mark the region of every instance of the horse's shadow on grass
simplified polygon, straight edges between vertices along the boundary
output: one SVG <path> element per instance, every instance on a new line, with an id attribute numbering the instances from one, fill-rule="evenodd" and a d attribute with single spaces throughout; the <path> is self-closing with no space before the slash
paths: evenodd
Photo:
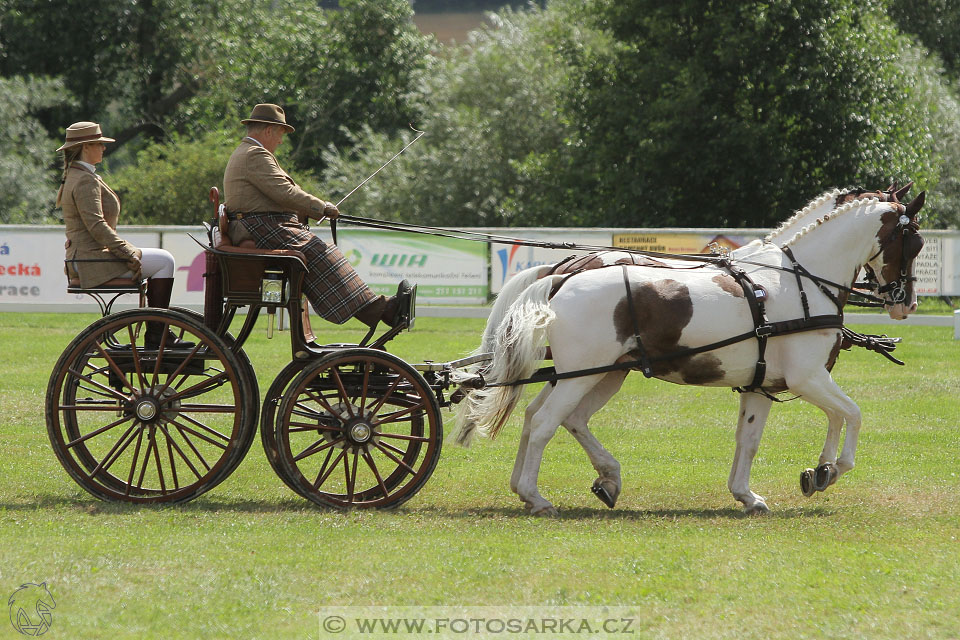
<path id="1" fill-rule="evenodd" d="M 416 505 L 383 511 L 401 518 L 410 517 L 477 521 L 485 518 L 527 520 L 542 520 L 546 522 L 591 521 L 728 520 L 753 519 L 760 521 L 767 519 L 781 520 L 831 517 L 837 513 L 837 509 L 820 506 L 776 509 L 762 516 L 747 514 L 737 507 L 716 509 L 704 508 L 648 509 L 607 509 L 603 507 L 577 507 L 561 509 L 559 516 L 548 518 L 533 517 L 520 507 L 494 506 L 472 507 L 444 507 Z M 360 510 L 339 510 L 320 507 L 298 498 L 261 500 L 224 500 L 204 496 L 188 503 L 167 505 L 105 502 L 85 496 L 39 495 L 33 501 L 13 502 L 0 502 L 0 511 L 15 512 L 70 511 L 79 512 L 94 516 L 118 516 L 154 511 L 189 513 L 286 513 L 349 514 Z"/>

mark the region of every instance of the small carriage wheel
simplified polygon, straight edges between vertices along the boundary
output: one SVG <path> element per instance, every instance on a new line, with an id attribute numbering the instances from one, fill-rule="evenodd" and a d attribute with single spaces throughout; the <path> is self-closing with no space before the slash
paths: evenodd
<path id="1" fill-rule="evenodd" d="M 260 432 L 262 445 L 267 459 L 277 474 L 289 488 L 299 493 L 299 487 L 287 480 L 287 476 L 279 465 L 279 447 L 277 443 L 274 425 L 277 409 L 285 392 L 290 384 L 309 362 L 304 360 L 293 360 L 275 378 L 265 395 L 260 417 Z"/>
<path id="2" fill-rule="evenodd" d="M 335 507 L 387 508 L 398 506 L 413 496 L 429 479 L 439 458 L 442 442 L 442 422 L 436 398 L 421 374 L 399 358 L 379 350 L 358 348 L 336 351 L 307 365 L 283 394 L 275 423 L 278 463 L 275 467 L 286 483 L 303 496 L 321 505 Z"/>
<path id="3" fill-rule="evenodd" d="M 66 348 L 51 375 L 46 398 L 47 431 L 56 456 L 73 479 L 92 495 L 105 500 L 143 503 L 188 501 L 219 484 L 237 467 L 255 434 L 258 403 L 251 369 L 222 340 L 201 323 L 188 316 L 169 310 L 136 309 L 110 315 L 85 328 Z M 192 348 L 169 348 L 165 337 L 155 349 L 145 346 L 146 323 L 153 323 L 183 340 L 195 343 Z"/>

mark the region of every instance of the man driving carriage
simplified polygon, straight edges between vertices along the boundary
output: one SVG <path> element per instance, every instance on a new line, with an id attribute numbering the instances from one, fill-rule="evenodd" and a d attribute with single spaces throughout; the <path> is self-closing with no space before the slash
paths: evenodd
<path id="1" fill-rule="evenodd" d="M 246 127 L 246 135 L 229 159 L 224 176 L 224 195 L 231 239 L 236 244 L 251 238 L 259 249 L 295 249 L 305 254 L 308 269 L 303 290 L 316 312 L 326 320 L 340 324 L 353 317 L 374 328 L 381 320 L 391 327 L 396 326 L 409 311 L 411 286 L 405 279 L 400 283 L 397 294 L 388 298 L 374 293 L 355 271 L 335 244 L 328 244 L 310 232 L 306 223 L 310 219 L 337 218 L 340 213 L 336 206 L 304 191 L 280 167 L 274 154 L 286 134 L 295 130 L 286 122 L 284 110 L 275 104 L 257 104 L 249 117 L 241 121 Z"/>

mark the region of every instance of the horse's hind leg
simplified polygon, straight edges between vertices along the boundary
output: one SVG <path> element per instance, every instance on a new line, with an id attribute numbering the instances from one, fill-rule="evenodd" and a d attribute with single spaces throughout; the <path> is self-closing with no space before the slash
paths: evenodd
<path id="1" fill-rule="evenodd" d="M 553 385 L 547 384 L 541 390 L 531 403 L 527 407 L 525 411 L 524 421 L 514 467 L 512 473 L 510 482 L 511 490 L 515 493 L 519 493 L 517 488 L 522 470 L 529 440 L 531 419 L 550 394 L 554 387 Z"/>
<path id="2" fill-rule="evenodd" d="M 533 515 L 556 515 L 557 511 L 554 506 L 540 495 L 537 485 L 538 475 L 545 447 L 555 433 L 560 424 L 566 420 L 603 376 L 589 376 L 589 377 L 561 380 L 544 400 L 542 405 L 530 418 L 528 427 L 528 437 L 520 476 L 517 485 L 517 493 Z"/>
<path id="3" fill-rule="evenodd" d="M 609 509 L 614 507 L 622 487 L 619 463 L 600 443 L 588 428 L 589 419 L 617 393 L 627 375 L 626 371 L 608 373 L 581 402 L 563 423 L 565 427 L 584 449 L 598 474 L 591 490 Z"/>
<path id="4" fill-rule="evenodd" d="M 727 486 L 735 498 L 743 504 L 747 513 L 765 513 L 769 510 L 763 497 L 751 492 L 749 485 L 750 472 L 772 404 L 772 399 L 757 393 L 740 393 L 740 409 L 736 434 L 736 450 Z"/>

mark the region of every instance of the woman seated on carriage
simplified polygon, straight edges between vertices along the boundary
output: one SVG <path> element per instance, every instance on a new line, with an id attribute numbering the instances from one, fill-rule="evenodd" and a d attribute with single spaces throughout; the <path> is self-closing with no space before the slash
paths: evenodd
<path id="1" fill-rule="evenodd" d="M 121 238 L 116 232 L 121 206 L 117 195 L 96 172 L 96 164 L 102 161 L 105 144 L 115 140 L 104 136 L 98 123 L 78 122 L 67 127 L 65 143 L 56 150 L 63 153 L 63 174 L 55 205 L 62 208 L 66 235 L 66 273 L 70 280 L 79 280 L 81 288 L 93 288 L 118 278 L 147 280 L 147 301 L 151 307 L 168 308 L 171 297 L 175 271 L 175 260 L 167 250 L 152 248 L 138 248 Z M 160 344 L 163 332 L 162 324 L 146 323 L 145 346 L 155 348 Z M 184 342 L 169 332 L 166 343 L 167 348 L 192 348 L 194 343 Z"/>

